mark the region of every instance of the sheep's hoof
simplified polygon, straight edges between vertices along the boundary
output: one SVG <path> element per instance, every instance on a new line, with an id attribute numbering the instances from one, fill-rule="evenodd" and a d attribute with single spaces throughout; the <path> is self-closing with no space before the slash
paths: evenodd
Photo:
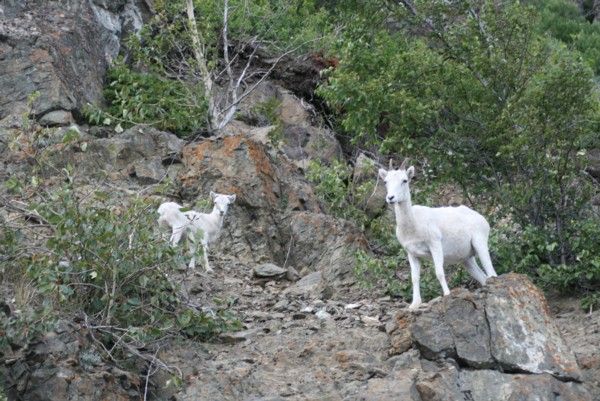
<path id="1" fill-rule="evenodd" d="M 409 311 L 414 311 L 418 309 L 421 304 L 421 302 L 413 302 L 408 308 Z"/>

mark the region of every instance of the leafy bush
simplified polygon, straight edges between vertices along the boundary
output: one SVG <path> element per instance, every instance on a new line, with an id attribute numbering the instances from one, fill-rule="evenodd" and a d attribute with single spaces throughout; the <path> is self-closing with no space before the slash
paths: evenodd
<path id="1" fill-rule="evenodd" d="M 533 2 L 540 10 L 541 18 L 539 27 L 540 31 L 548 34 L 564 43 L 575 50 L 579 51 L 585 61 L 594 71 L 596 75 L 600 75 L 600 26 L 596 23 L 593 24 L 588 22 L 581 13 L 576 3 L 566 0 L 546 0 Z"/>
<path id="2" fill-rule="evenodd" d="M 122 59 L 118 59 L 109 70 L 107 78 L 108 84 L 104 91 L 104 95 L 109 105 L 108 109 L 103 113 L 93 109 L 88 109 L 88 120 L 95 124 L 101 124 L 107 119 L 119 123 L 126 128 L 139 123 L 150 124 L 162 130 L 170 131 L 180 136 L 186 136 L 206 126 L 207 108 L 202 86 L 198 84 L 189 84 L 178 80 L 165 78 L 154 72 L 140 73 L 135 71 L 124 63 Z"/>

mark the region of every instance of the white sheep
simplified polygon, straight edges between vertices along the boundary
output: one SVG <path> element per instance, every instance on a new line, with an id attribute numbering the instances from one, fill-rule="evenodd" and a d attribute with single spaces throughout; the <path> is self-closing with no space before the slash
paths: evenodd
<path id="1" fill-rule="evenodd" d="M 417 205 L 412 206 L 409 184 L 415 172 L 414 166 L 405 169 L 406 159 L 398 170 L 394 170 L 390 159 L 390 170 L 379 169 L 379 176 L 385 183 L 387 191 L 386 201 L 394 206 L 396 221 L 396 237 L 407 253 L 410 266 L 413 291 L 413 299 L 409 309 L 414 310 L 421 304 L 420 285 L 420 258 L 433 259 L 436 275 L 442 287 L 443 295 L 448 295 L 449 291 L 445 277 L 444 265 L 463 262 L 471 276 L 484 286 L 488 277 L 497 276 L 492 264 L 488 248 L 489 224 L 483 216 L 466 206 L 433 208 Z M 485 270 L 485 275 L 478 265 L 474 255 L 478 257 Z"/>
<path id="2" fill-rule="evenodd" d="M 211 191 L 210 195 L 214 205 L 212 212 L 207 214 L 194 211 L 181 212 L 182 206 L 173 202 L 167 202 L 160 205 L 157 211 L 159 215 L 158 222 L 159 226 L 171 228 L 172 232 L 170 242 L 172 246 L 176 246 L 180 241 L 183 236 L 192 237 L 188 241 L 192 258 L 189 264 L 189 268 L 195 268 L 195 259 L 197 247 L 197 242 L 202 243 L 205 266 L 208 272 L 212 272 L 208 259 L 208 245 L 216 240 L 222 227 L 224 218 L 230 204 L 235 201 L 237 195 L 230 195 L 218 194 Z"/>

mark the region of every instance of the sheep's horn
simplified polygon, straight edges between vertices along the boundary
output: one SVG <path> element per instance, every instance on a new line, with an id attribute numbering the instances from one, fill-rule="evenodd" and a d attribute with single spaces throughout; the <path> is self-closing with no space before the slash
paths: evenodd
<path id="1" fill-rule="evenodd" d="M 393 159 L 390 158 L 389 163 L 389 170 L 393 170 Z"/>
<path id="2" fill-rule="evenodd" d="M 405 158 L 402 163 L 400 167 L 398 168 L 401 170 L 405 170 L 409 160 L 408 158 Z"/>

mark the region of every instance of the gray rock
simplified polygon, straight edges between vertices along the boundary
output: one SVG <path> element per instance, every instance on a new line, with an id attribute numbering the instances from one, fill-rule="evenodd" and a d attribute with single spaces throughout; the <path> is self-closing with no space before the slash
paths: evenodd
<path id="1" fill-rule="evenodd" d="M 485 401 L 489 400 L 502 401 L 510 401 L 514 400 L 525 401 L 551 400 L 572 401 L 591 401 L 592 399 L 580 384 L 571 382 L 563 382 L 548 374 L 531 375 L 521 374 L 506 374 L 493 370 L 465 370 L 460 372 L 458 383 L 463 394 L 470 394 L 472 401 Z"/>
<path id="2" fill-rule="evenodd" d="M 398 373 L 395 377 L 387 378 L 373 378 L 367 381 L 366 388 L 359 393 L 357 400 L 382 401 L 396 400 L 417 401 L 422 401 L 415 386 L 414 380 L 411 376 L 410 372 L 402 372 L 403 374 Z"/>
<path id="3" fill-rule="evenodd" d="M 325 284 L 322 273 L 320 271 L 316 271 L 305 276 L 293 285 L 285 289 L 283 293 L 291 295 L 298 296 L 302 295 L 309 298 L 318 298 L 323 291 Z"/>
<path id="4" fill-rule="evenodd" d="M 124 0 L 116 2 L 100 0 L 94 1 L 67 0 L 59 2 L 37 1 L 10 1 L 4 10 L 6 18 L 0 18 L 0 55 L 0 72 L 0 119 L 11 113 L 14 108 L 28 103 L 28 97 L 35 92 L 40 94 L 32 104 L 32 115 L 41 116 L 55 110 L 74 111 L 80 112 L 83 106 L 88 103 L 99 104 L 103 99 L 102 92 L 106 70 L 109 64 L 118 54 L 125 24 L 130 32 L 141 27 L 142 13 L 138 1 L 128 0 L 127 5 L 123 7 Z M 48 116 L 48 125 L 63 124 L 65 116 Z"/>
<path id="5" fill-rule="evenodd" d="M 335 159 L 339 159 L 343 157 L 342 149 L 333 132 L 323 126 L 317 117 L 314 107 L 281 86 L 270 82 L 264 82 L 240 104 L 240 118 L 250 125 L 269 126 L 269 133 L 275 127 L 281 131 L 281 143 L 277 144 L 285 155 L 300 168 L 307 168 L 309 160 L 317 160 L 328 163 Z M 273 116 L 266 116 L 259 113 L 256 106 L 267 102 L 274 102 L 278 105 Z M 239 132 L 240 128 L 250 135 L 265 135 L 265 131 L 247 126 L 244 130 L 239 124 L 232 130 Z M 226 132 L 232 132 L 228 128 Z"/>
<path id="6" fill-rule="evenodd" d="M 39 124 L 45 126 L 64 126 L 72 124 L 74 120 L 71 112 L 63 110 L 55 110 L 57 111 L 52 111 L 43 115 L 39 120 Z"/>
<path id="7" fill-rule="evenodd" d="M 253 272 L 256 277 L 263 278 L 283 278 L 287 274 L 287 270 L 280 267 L 274 264 L 270 263 L 263 263 L 265 264 L 258 265 L 254 267 Z"/>
<path id="8" fill-rule="evenodd" d="M 415 343 L 424 357 L 431 359 L 435 359 L 456 355 L 455 345 L 450 326 L 446 323 L 443 314 L 436 308 L 424 313 L 415 320 L 410 329 L 412 333 L 412 337 Z"/>
<path id="9" fill-rule="evenodd" d="M 97 175 L 114 174 L 116 178 L 137 177 L 142 184 L 149 184 L 157 182 L 164 178 L 171 164 L 179 162 L 184 141 L 173 134 L 145 126 L 134 126 L 121 134 L 105 138 L 99 138 L 89 137 L 87 149 L 84 153 L 71 147 L 57 146 L 45 149 L 44 157 L 46 162 L 60 169 L 68 164 L 78 167 L 78 172 L 89 175 Z"/>
<path id="10" fill-rule="evenodd" d="M 578 383 L 581 377 L 574 355 L 566 345 L 550 316 L 544 296 L 524 275 L 508 274 L 488 281 L 488 285 L 473 293 L 463 289 L 453 290 L 450 295 L 433 301 L 415 313 L 401 312 L 385 326 L 390 338 L 390 355 L 405 355 L 417 348 L 422 356 L 420 372 L 416 380 L 416 387 L 422 400 L 448 400 L 463 399 L 463 394 L 468 394 L 469 400 L 544 400 L 548 399 L 575 400 L 592 400 L 584 386 Z"/>
<path id="11" fill-rule="evenodd" d="M 326 128 L 313 126 L 295 125 L 285 125 L 283 129 L 283 140 L 281 146 L 282 152 L 300 168 L 306 169 L 310 160 L 317 160 L 324 163 L 329 163 L 336 159 L 340 159 L 342 154 L 341 147 L 332 132 Z"/>
<path id="12" fill-rule="evenodd" d="M 386 200 L 385 202 L 386 191 L 384 183 L 378 177 L 378 165 L 370 158 L 362 152 L 356 159 L 352 178 L 354 186 L 357 187 L 369 183 L 369 191 L 361 198 L 357 196 L 356 200 L 357 204 L 361 205 L 370 217 L 375 217 L 382 214 L 386 211 Z"/>
<path id="13" fill-rule="evenodd" d="M 131 166 L 130 175 L 135 177 L 143 184 L 154 184 L 164 179 L 167 174 L 167 172 L 163 165 L 160 157 L 155 157 L 148 159 L 136 160 Z"/>
<path id="14" fill-rule="evenodd" d="M 579 380 L 581 374 L 573 353 L 564 341 L 549 313 L 549 309 L 543 293 L 524 276 L 513 274 L 508 274 L 499 279 L 491 279 L 486 289 L 485 309 L 490 328 L 490 339 L 492 354 L 495 360 L 507 369 L 524 371 L 534 373 L 549 373 L 557 377 L 573 380 Z"/>
<path id="15" fill-rule="evenodd" d="M 464 291 L 452 297 L 447 304 L 447 308 L 445 314 L 444 319 L 447 323 L 452 333 L 456 350 L 456 356 L 469 366 L 478 367 L 486 367 L 491 366 L 493 362 L 491 357 L 490 342 L 490 333 L 483 305 L 475 300 L 470 292 Z"/>
<path id="16" fill-rule="evenodd" d="M 226 332 L 219 335 L 220 340 L 225 343 L 232 343 L 243 342 L 255 337 L 260 333 L 260 329 L 251 329 L 247 330 L 234 332 Z"/>
<path id="17" fill-rule="evenodd" d="M 287 270 L 286 277 L 288 281 L 296 281 L 301 278 L 299 274 L 295 268 L 291 266 L 288 266 Z"/>
<path id="18" fill-rule="evenodd" d="M 335 218 L 329 215 L 305 212 L 297 212 L 291 219 L 291 232 L 293 243 L 289 257 L 290 263 L 296 266 L 305 266 L 301 273 L 306 274 L 307 271 L 322 271 L 324 280 L 331 286 L 338 287 L 354 283 L 355 279 L 353 272 L 356 262 L 355 255 L 357 250 L 366 248 L 366 239 L 360 230 L 350 222 Z"/>

